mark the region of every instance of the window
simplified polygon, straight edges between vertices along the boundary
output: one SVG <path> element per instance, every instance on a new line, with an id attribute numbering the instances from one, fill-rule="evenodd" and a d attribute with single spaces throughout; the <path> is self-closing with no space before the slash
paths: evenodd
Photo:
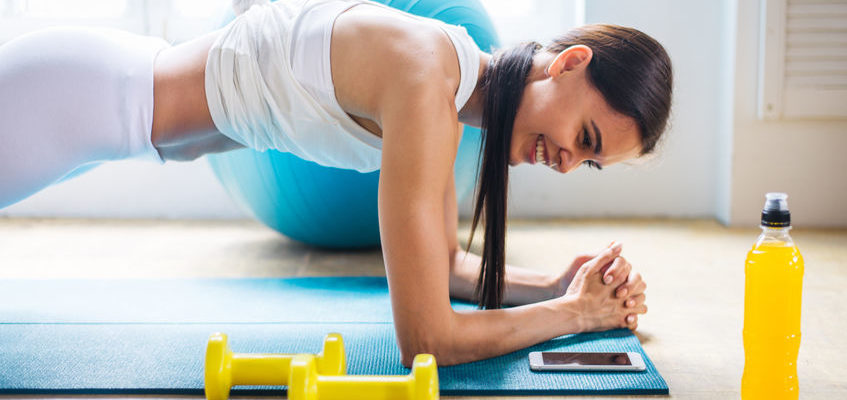
<path id="1" fill-rule="evenodd" d="M 174 10 L 178 16 L 188 18 L 203 19 L 207 19 L 212 17 L 224 7 L 228 5 L 229 1 L 223 2 L 219 1 L 201 0 L 173 0 Z"/>
<path id="2" fill-rule="evenodd" d="M 822 118 L 847 118 L 847 27 L 847 0 L 761 0 L 758 115 L 762 119 Z"/>
<path id="3" fill-rule="evenodd" d="M 139 10 L 144 3 L 140 1 L 118 0 L 0 0 L 0 43 L 28 32 L 52 26 L 63 25 L 78 25 L 107 27 L 121 29 L 137 33 L 145 33 L 145 22 L 142 14 Z"/>
<path id="4" fill-rule="evenodd" d="M 114 18 L 122 17 L 126 11 L 126 0 L 76 0 L 72 1 L 64 0 L 19 0 L 19 11 L 21 15 L 34 18 L 72 19 L 83 18 L 93 19 Z"/>
<path id="5" fill-rule="evenodd" d="M 116 28 L 140 34 L 162 37 L 173 43 L 190 39 L 220 26 L 230 8 L 231 0 L 0 0 L 0 43 L 27 32 L 51 26 L 72 24 Z"/>

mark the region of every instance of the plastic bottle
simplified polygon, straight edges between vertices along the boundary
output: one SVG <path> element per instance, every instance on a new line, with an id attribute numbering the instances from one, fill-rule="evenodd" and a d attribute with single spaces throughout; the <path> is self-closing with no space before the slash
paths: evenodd
<path id="1" fill-rule="evenodd" d="M 743 338 L 745 355 L 745 363 L 740 394 L 743 400 L 766 399 L 798 399 L 799 393 L 796 362 L 799 350 L 801 337 L 800 326 L 802 287 L 804 268 L 803 258 L 789 234 L 790 227 L 790 215 L 787 204 L 787 195 L 783 193 L 767 193 L 761 221 L 762 232 L 747 257 L 745 271 L 746 278 Z"/>

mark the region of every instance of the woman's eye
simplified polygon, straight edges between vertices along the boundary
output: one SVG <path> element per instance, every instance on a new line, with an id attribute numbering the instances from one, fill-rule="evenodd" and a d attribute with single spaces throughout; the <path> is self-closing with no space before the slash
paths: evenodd
<path id="1" fill-rule="evenodd" d="M 582 163 L 590 168 L 592 168 L 598 170 L 602 170 L 602 168 L 599 164 L 592 160 L 586 160 Z"/>
<path id="2" fill-rule="evenodd" d="M 591 140 L 587 130 L 584 129 L 583 132 L 583 139 L 582 143 L 585 148 L 591 148 Z"/>

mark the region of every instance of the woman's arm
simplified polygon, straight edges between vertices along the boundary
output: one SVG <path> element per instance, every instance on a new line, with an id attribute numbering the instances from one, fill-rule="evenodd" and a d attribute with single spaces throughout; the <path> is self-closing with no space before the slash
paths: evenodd
<path id="1" fill-rule="evenodd" d="M 579 268 L 585 263 L 596 257 L 599 253 L 577 255 L 566 269 L 557 274 L 547 274 L 506 264 L 505 271 L 504 305 L 524 305 L 552 299 L 564 295 Z M 459 246 L 457 238 L 458 216 L 454 177 L 452 172 L 445 191 L 445 234 L 448 239 L 450 267 L 449 283 L 451 297 L 475 302 L 475 290 L 481 263 L 481 256 L 465 251 Z M 632 272 L 616 290 L 616 295 L 620 300 L 633 296 L 635 303 L 629 304 L 643 303 L 645 286 L 638 272 Z M 609 269 L 605 274 L 613 276 L 621 272 Z M 463 126 L 459 123 L 459 133 Z M 637 313 L 632 315 L 637 321 Z"/>
<path id="2" fill-rule="evenodd" d="M 583 283 L 573 294 L 524 306 L 507 309 L 455 312 L 450 305 L 450 273 L 452 236 L 448 234 L 445 198 L 459 141 L 455 112 L 449 88 L 439 88 L 426 78 L 417 83 L 398 84 L 393 95 L 386 95 L 380 119 L 383 130 L 383 157 L 379 188 L 379 207 L 380 229 L 396 331 L 404 365 L 408 366 L 415 354 L 433 353 L 441 365 L 463 363 L 505 354 L 568 333 L 626 326 L 623 303 L 612 296 L 613 287 L 602 285 L 602 268 L 610 265 L 618 253 L 609 252 L 586 264 Z M 433 76 L 438 71 L 420 76 Z"/>
<path id="3" fill-rule="evenodd" d="M 451 296 L 470 301 L 474 300 L 474 293 L 480 269 L 481 260 L 478 255 L 464 251 L 459 245 L 457 240 L 458 214 L 453 170 L 451 169 L 444 196 L 445 222 L 445 234 L 448 240 L 450 268 L 449 283 Z M 509 265 L 506 265 L 504 300 L 504 305 L 522 305 L 548 300 L 563 294 L 559 292 L 558 277 Z M 458 132 L 462 132 L 462 125 L 458 124 Z"/>
<path id="4" fill-rule="evenodd" d="M 504 305 L 524 305 L 551 299 L 560 295 L 556 277 L 540 272 L 514 266 L 506 264 L 505 273 Z M 460 248 L 456 248 L 452 253 L 450 269 L 450 292 L 452 297 L 471 301 L 475 301 L 475 289 L 480 269 L 481 257 L 473 253 L 467 252 Z"/>

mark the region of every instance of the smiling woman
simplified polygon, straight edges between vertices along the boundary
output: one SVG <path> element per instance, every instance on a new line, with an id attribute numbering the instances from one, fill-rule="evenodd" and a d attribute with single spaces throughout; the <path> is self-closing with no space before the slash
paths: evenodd
<path id="1" fill-rule="evenodd" d="M 502 51 L 491 58 L 483 77 L 485 98 L 481 119 L 485 131 L 483 161 L 469 244 L 484 211 L 485 238 L 478 284 L 480 306 L 497 309 L 502 303 L 505 278 L 505 229 L 508 180 L 508 165 L 543 163 L 563 173 L 569 172 L 582 164 L 600 169 L 604 166 L 631 159 L 651 152 L 664 131 L 669 114 L 673 84 L 670 59 L 661 45 L 645 34 L 634 29 L 610 25 L 590 25 L 573 29 L 542 50 L 540 44 L 530 43 Z"/>

